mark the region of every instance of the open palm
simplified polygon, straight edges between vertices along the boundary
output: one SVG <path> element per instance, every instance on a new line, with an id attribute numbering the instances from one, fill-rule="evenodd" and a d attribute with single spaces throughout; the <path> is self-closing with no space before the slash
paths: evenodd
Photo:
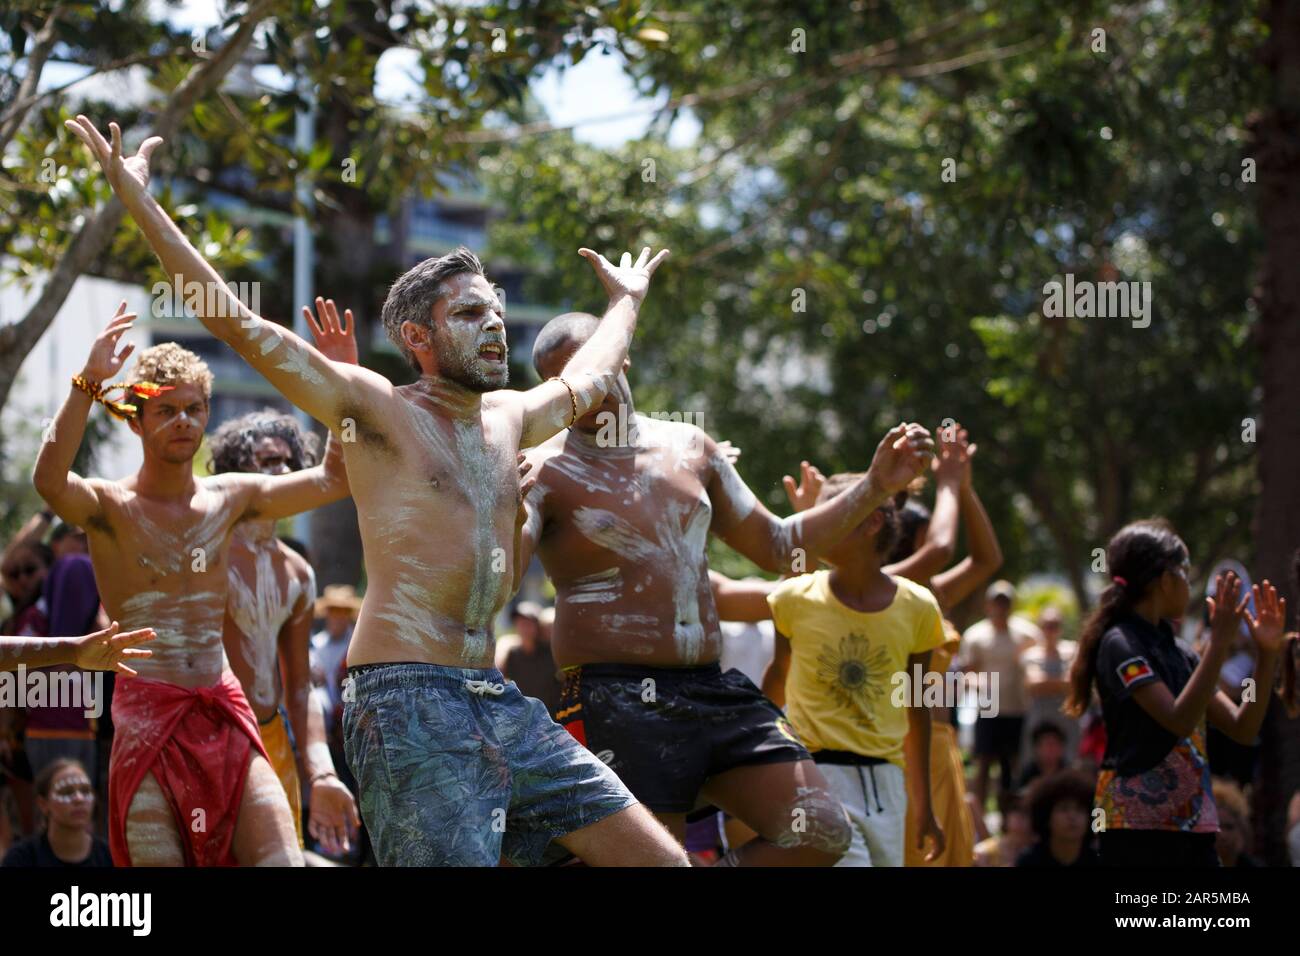
<path id="1" fill-rule="evenodd" d="M 135 348 L 132 344 L 125 345 L 119 352 L 117 345 L 121 336 L 132 328 L 132 324 L 137 315 L 126 311 L 126 302 L 122 300 L 117 311 L 106 327 L 95 339 L 83 370 L 83 374 L 94 382 L 101 384 L 116 376 L 122 369 L 126 360 Z"/>
<path id="2" fill-rule="evenodd" d="M 1278 591 L 1266 580 L 1254 587 L 1255 605 L 1259 612 L 1258 617 L 1252 616 L 1248 610 L 1243 610 L 1243 616 L 1252 637 L 1261 651 L 1275 652 L 1281 648 L 1285 631 L 1286 613 L 1286 599 L 1278 597 Z"/>
<path id="3" fill-rule="evenodd" d="M 625 294 L 638 301 L 643 301 L 648 291 L 650 278 L 663 260 L 669 255 L 669 250 L 662 250 L 650 259 L 651 248 L 645 246 L 634 263 L 629 252 L 623 253 L 619 265 L 615 266 L 601 255 L 585 247 L 579 250 L 579 254 L 590 261 L 608 295 L 612 299 Z"/>
<path id="4" fill-rule="evenodd" d="M 137 645 L 155 639 L 155 632 L 151 627 L 119 633 L 119 622 L 112 622 L 110 627 L 78 639 L 75 652 L 75 665 L 85 670 L 112 671 L 128 676 L 136 676 L 137 672 L 128 665 L 127 661 L 142 659 L 152 656 L 152 651 Z"/>
<path id="5" fill-rule="evenodd" d="M 341 318 L 333 299 L 326 300 L 316 297 L 316 315 L 305 305 L 301 309 L 311 331 L 318 350 L 331 360 L 352 365 L 358 364 L 358 350 L 355 334 L 355 320 L 350 309 L 346 310 Z"/>
<path id="6" fill-rule="evenodd" d="M 111 144 L 86 116 L 79 114 L 75 120 L 65 121 L 65 126 L 86 144 L 99 162 L 114 191 L 122 198 L 147 191 L 150 174 L 149 165 L 152 153 L 164 140 L 160 137 L 151 137 L 143 142 L 135 155 L 128 157 L 123 157 L 120 127 L 114 122 L 109 123 Z"/>

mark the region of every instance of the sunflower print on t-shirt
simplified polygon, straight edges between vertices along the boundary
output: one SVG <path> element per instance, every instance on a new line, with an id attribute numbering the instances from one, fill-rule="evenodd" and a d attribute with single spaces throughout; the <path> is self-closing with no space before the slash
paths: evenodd
<path id="1" fill-rule="evenodd" d="M 873 725 L 872 714 L 877 701 L 884 693 L 889 683 L 889 654 L 885 647 L 872 648 L 870 639 L 856 632 L 841 637 L 837 647 L 824 649 L 818 656 L 817 679 L 829 692 L 839 706 L 860 711 L 869 726 Z"/>

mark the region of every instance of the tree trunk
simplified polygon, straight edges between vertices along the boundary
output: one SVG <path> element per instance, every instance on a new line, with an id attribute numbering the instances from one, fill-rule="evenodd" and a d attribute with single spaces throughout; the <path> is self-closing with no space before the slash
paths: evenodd
<path id="1" fill-rule="evenodd" d="M 103 207 L 88 217 L 51 274 L 35 303 L 19 322 L 0 327 L 0 410 L 4 407 L 19 369 L 31 350 L 44 334 L 65 301 L 75 281 L 107 247 L 126 211 L 115 195 Z M 251 42 L 256 27 L 282 0 L 261 0 L 251 6 L 234 35 L 208 59 L 194 67 L 173 91 L 161 110 L 149 135 L 170 138 L 178 130 L 197 102 L 217 87 Z"/>
<path id="2" fill-rule="evenodd" d="M 1258 341 L 1263 397 L 1258 437 L 1260 493 L 1256 515 L 1257 573 L 1280 587 L 1294 612 L 1298 601 L 1290 571 L 1290 557 L 1300 543 L 1300 271 L 1300 111 L 1300 0 L 1271 0 L 1264 14 L 1270 32 L 1261 56 L 1271 80 L 1270 100 L 1252 124 L 1257 175 L 1257 202 L 1264 247 L 1257 299 L 1259 308 Z M 1276 864 L 1284 854 L 1282 835 L 1286 801 L 1300 786 L 1300 720 L 1289 719 L 1276 703 L 1271 709 L 1262 734 L 1261 775 L 1255 794 L 1258 845 Z"/>

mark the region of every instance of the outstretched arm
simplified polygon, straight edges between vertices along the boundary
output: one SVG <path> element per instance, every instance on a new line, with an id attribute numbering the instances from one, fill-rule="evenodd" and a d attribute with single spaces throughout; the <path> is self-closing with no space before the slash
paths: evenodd
<path id="1" fill-rule="evenodd" d="M 669 252 L 663 249 L 651 259 L 649 247 L 645 247 L 634 264 L 629 253 L 624 253 L 617 267 L 592 250 L 584 248 L 578 252 L 590 261 L 609 297 L 608 307 L 597 329 L 569 360 L 561 375 L 565 382 L 549 381 L 523 393 L 523 426 L 520 447 L 533 447 L 560 431 L 601 403 L 621 371 L 632 339 L 640 307 L 648 291 L 650 278 Z"/>
<path id="2" fill-rule="evenodd" d="M 119 624 L 115 620 L 108 628 L 88 635 L 75 637 L 20 637 L 0 636 L 0 671 L 16 670 L 20 665 L 30 669 L 60 664 L 71 664 L 85 670 L 114 671 L 127 677 L 136 676 L 137 672 L 126 662 L 151 657 L 153 651 L 137 646 L 155 638 L 154 629 L 146 628 L 119 633 Z"/>
<path id="3" fill-rule="evenodd" d="M 919 425 L 903 423 L 891 430 L 880 442 L 866 475 L 835 498 L 785 519 L 776 518 L 758 500 L 709 437 L 704 438 L 705 454 L 709 455 L 712 474 L 707 489 L 714 508 L 713 531 L 729 545 L 767 571 L 799 573 L 815 566 L 816 557 L 839 542 L 890 496 L 903 488 L 930 463 L 933 445 L 928 431 Z"/>
<path id="4" fill-rule="evenodd" d="M 323 843 L 328 853 L 347 852 L 349 825 L 355 830 L 358 815 L 353 795 L 339 779 L 329 750 L 319 701 L 312 696 L 309 656 L 310 629 L 315 598 L 315 581 L 308 568 L 306 572 L 308 584 L 304 589 L 296 613 L 283 627 L 280 636 L 280 660 L 284 683 L 284 698 L 295 737 L 299 742 L 300 764 L 310 792 L 310 809 L 308 832 Z"/>
<path id="5" fill-rule="evenodd" d="M 305 512 L 348 496 L 350 489 L 341 445 L 330 431 L 327 435 L 326 448 L 320 464 L 291 474 L 280 476 L 246 476 L 255 485 L 245 517 L 281 518 Z M 346 310 L 341 319 L 333 300 L 316 299 L 316 314 L 304 305 L 303 312 L 319 352 L 330 361 L 355 367 L 358 360 L 354 321 L 351 310 Z"/>
<path id="6" fill-rule="evenodd" d="M 970 554 L 954 566 L 933 576 L 929 585 L 944 610 L 954 607 L 992 576 L 1002 564 L 1003 557 L 995 530 L 973 485 L 970 464 L 978 446 L 971 444 L 966 450 L 967 466 L 960 492 L 960 508 Z"/>
<path id="7" fill-rule="evenodd" d="M 709 574 L 711 588 L 719 620 L 741 622 L 754 622 L 771 619 L 771 610 L 767 597 L 780 583 L 775 581 L 737 581 L 710 569 Z"/>
<path id="8" fill-rule="evenodd" d="M 958 425 L 952 425 L 938 430 L 938 450 L 933 463 L 936 485 L 935 503 L 924 541 L 906 558 L 883 569 L 889 574 L 906 577 L 926 586 L 932 576 L 942 571 L 952 559 L 956 548 L 959 511 L 959 493 L 968 464 L 965 449 L 968 443 L 966 431 Z"/>
<path id="9" fill-rule="evenodd" d="M 93 400 L 88 392 L 74 385 L 42 441 L 33 476 L 34 487 L 53 511 L 70 524 L 81 526 L 99 510 L 99 501 L 93 483 L 71 471 L 83 434 Z M 134 346 L 128 345 L 118 351 L 117 342 L 131 327 L 136 314 L 127 312 L 124 300 L 108 324 L 95 340 L 80 377 L 90 388 L 97 388 L 121 371 Z"/>
<path id="10" fill-rule="evenodd" d="M 213 268 L 192 245 L 148 191 L 150 154 L 163 142 L 158 136 L 146 140 L 134 156 L 123 157 L 120 130 L 115 122 L 110 124 L 111 144 L 86 117 L 81 115 L 65 124 L 94 153 L 116 194 L 143 232 L 169 277 L 187 287 L 194 285 L 203 293 L 185 300 L 197 304 L 197 317 L 212 334 L 224 341 L 298 407 L 330 427 L 336 426 L 340 407 L 353 393 L 357 383 L 378 384 L 371 380 L 382 378 L 366 370 L 332 363 L 288 328 L 265 320 L 242 303 Z"/>

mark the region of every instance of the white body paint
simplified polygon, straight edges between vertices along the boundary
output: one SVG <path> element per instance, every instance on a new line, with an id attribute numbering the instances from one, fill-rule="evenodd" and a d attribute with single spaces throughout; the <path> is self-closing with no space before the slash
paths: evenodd
<path id="1" fill-rule="evenodd" d="M 255 530 L 237 526 L 235 537 L 254 554 L 254 573 L 252 582 L 246 582 L 232 561 L 229 573 L 228 613 L 240 632 L 240 647 L 245 661 L 253 670 L 251 686 L 246 683 L 244 690 L 253 706 L 263 712 L 278 705 L 279 667 L 278 648 L 280 631 L 299 606 L 304 594 L 303 584 L 291 568 L 286 568 L 286 582 L 281 585 L 276 569 L 279 547 L 277 540 L 263 529 Z"/>

